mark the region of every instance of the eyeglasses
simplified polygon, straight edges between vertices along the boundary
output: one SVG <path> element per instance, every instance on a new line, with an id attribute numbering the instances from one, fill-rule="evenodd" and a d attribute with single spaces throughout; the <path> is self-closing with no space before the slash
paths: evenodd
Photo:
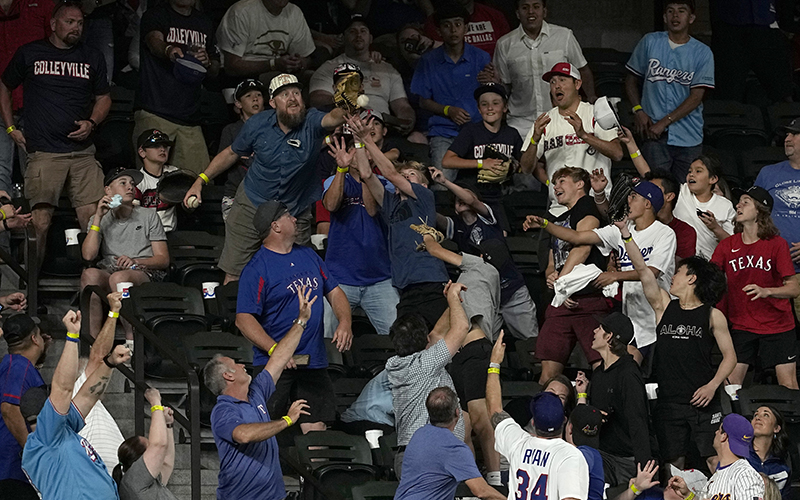
<path id="1" fill-rule="evenodd" d="M 260 87 L 262 85 L 257 80 L 251 79 L 246 79 L 237 85 L 234 91 L 234 95 L 236 95 L 244 88 Z"/>

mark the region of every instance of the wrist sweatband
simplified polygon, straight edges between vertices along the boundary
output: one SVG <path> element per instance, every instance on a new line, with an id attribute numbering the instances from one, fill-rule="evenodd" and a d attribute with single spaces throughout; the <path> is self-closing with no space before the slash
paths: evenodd
<path id="1" fill-rule="evenodd" d="M 365 144 L 362 142 L 356 142 L 355 141 L 354 146 L 357 149 L 361 149 L 365 147 Z"/>
<path id="2" fill-rule="evenodd" d="M 5 221 L 7 217 L 6 213 L 1 209 L 0 210 L 0 214 L 2 214 L 2 220 Z"/>
<path id="3" fill-rule="evenodd" d="M 483 168 L 483 160 L 481 159 L 477 159 L 477 164 L 479 169 Z"/>
<path id="4" fill-rule="evenodd" d="M 635 113 L 638 111 L 643 109 L 641 105 L 637 105 L 632 108 L 632 112 Z"/>
<path id="5" fill-rule="evenodd" d="M 695 494 L 696 493 L 692 492 L 683 500 L 693 500 L 695 496 Z"/>
<path id="6" fill-rule="evenodd" d="M 547 186 L 551 185 L 550 184 L 550 180 L 548 179 L 546 179 L 545 184 Z"/>
<path id="7" fill-rule="evenodd" d="M 495 368 L 500 369 L 501 365 L 498 363 L 490 362 L 489 367 L 491 368 Z"/>
<path id="8" fill-rule="evenodd" d="M 640 495 L 641 493 L 642 492 L 635 487 L 635 484 L 632 483 L 630 486 L 630 488 L 636 496 Z"/>
<path id="9" fill-rule="evenodd" d="M 345 173 L 349 172 L 349 167 L 338 167 L 337 165 L 337 172 Z"/>
<path id="10" fill-rule="evenodd" d="M 332 143 L 332 139 L 330 135 L 328 135 L 325 137 L 325 141 L 326 145 L 328 145 Z"/>
<path id="11" fill-rule="evenodd" d="M 151 408 L 151 412 L 160 411 L 164 411 L 164 406 L 160 405 L 153 405 Z"/>
<path id="12" fill-rule="evenodd" d="M 451 105 L 450 107 L 449 105 L 444 107 L 443 112 L 444 116 L 450 117 L 449 116 L 449 112 Z"/>
<path id="13" fill-rule="evenodd" d="M 537 143 L 537 141 L 533 139 L 533 136 L 530 141 L 530 142 L 532 145 L 536 145 Z"/>
<path id="14" fill-rule="evenodd" d="M 205 185 L 209 184 L 210 180 L 210 178 L 204 173 L 200 173 L 199 176 L 203 180 Z"/>
<path id="15" fill-rule="evenodd" d="M 488 374 L 490 374 L 494 373 L 499 375 L 500 373 L 500 369 L 498 368 L 489 368 L 487 371 Z"/>
<path id="16" fill-rule="evenodd" d="M 91 225 L 90 228 L 90 230 L 95 231 L 99 233 L 101 230 L 99 226 L 95 225 Z"/>
<path id="17" fill-rule="evenodd" d="M 628 243 L 632 241 L 632 235 L 630 235 L 626 238 L 627 237 L 622 237 L 622 239 L 624 243 Z"/>
<path id="18" fill-rule="evenodd" d="M 271 356 L 273 353 L 277 345 L 277 341 L 268 351 L 268 355 Z"/>
<path id="19" fill-rule="evenodd" d="M 631 154 L 630 153 L 630 158 L 633 159 L 637 158 L 640 156 L 641 156 L 640 150 L 637 150 L 637 151 Z"/>
<path id="20" fill-rule="evenodd" d="M 73 342 L 78 343 L 80 339 L 80 334 L 78 333 L 73 333 L 69 332 L 68 331 L 66 340 L 69 341 Z"/>
<path id="21" fill-rule="evenodd" d="M 586 393 L 578 393 L 577 396 L 578 399 L 585 398 L 583 399 L 588 398 L 588 394 Z"/>
<path id="22" fill-rule="evenodd" d="M 11 134 L 17 128 L 13 125 L 10 126 L 6 128 L 6 132 L 7 134 Z"/>
<path id="23" fill-rule="evenodd" d="M 112 369 L 116 368 L 116 366 L 115 365 L 110 363 L 109 360 L 109 356 L 112 354 L 110 353 L 104 357 L 103 360 L 103 361 L 106 365 L 107 366 Z"/>
<path id="24" fill-rule="evenodd" d="M 118 318 L 119 316 L 119 312 L 117 312 L 109 311 L 108 316 L 110 318 Z"/>
<path id="25" fill-rule="evenodd" d="M 286 416 L 281 417 L 287 424 L 287 426 L 292 426 L 294 422 L 292 420 L 288 415 L 284 415 Z"/>
<path id="26" fill-rule="evenodd" d="M 545 229 L 549 223 L 550 222 L 546 219 L 543 219 L 543 221 L 541 227 L 543 229 Z"/>

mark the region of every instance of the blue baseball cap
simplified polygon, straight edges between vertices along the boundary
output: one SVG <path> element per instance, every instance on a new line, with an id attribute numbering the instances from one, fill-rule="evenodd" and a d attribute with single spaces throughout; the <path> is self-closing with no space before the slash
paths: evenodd
<path id="1" fill-rule="evenodd" d="M 650 201 L 653 208 L 654 213 L 657 213 L 663 207 L 664 201 L 663 193 L 660 188 L 653 183 L 649 181 L 642 180 L 633 187 L 633 190 L 638 194 Z"/>
<path id="2" fill-rule="evenodd" d="M 728 436 L 729 447 L 732 453 L 740 457 L 748 457 L 750 453 L 750 449 L 753 441 L 754 433 L 752 425 L 746 418 L 739 414 L 731 413 L 724 418 L 722 424 L 722 429 Z"/>
<path id="3" fill-rule="evenodd" d="M 541 392 L 533 397 L 530 404 L 530 410 L 535 429 L 549 433 L 557 431 L 563 425 L 565 418 L 562 402 L 558 396 L 549 392 Z"/>

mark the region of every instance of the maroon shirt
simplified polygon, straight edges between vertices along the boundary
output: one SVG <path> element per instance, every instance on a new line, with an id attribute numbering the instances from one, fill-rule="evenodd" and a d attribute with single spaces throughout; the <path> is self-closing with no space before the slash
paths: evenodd
<path id="1" fill-rule="evenodd" d="M 668 225 L 675 232 L 677 245 L 676 250 L 676 256 L 681 259 L 693 256 L 696 254 L 696 242 L 697 238 L 695 229 L 687 223 L 674 217 Z"/>
<path id="2" fill-rule="evenodd" d="M 51 33 L 50 20 L 54 6 L 53 0 L 13 0 L 7 11 L 0 8 L 0 75 L 4 72 L 17 49 L 25 44 L 48 37 Z M 12 91 L 13 107 L 15 111 L 23 107 L 23 90 L 21 86 Z"/>
<path id="3" fill-rule="evenodd" d="M 467 23 L 467 31 L 464 42 L 485 51 L 493 57 L 496 44 L 500 37 L 510 32 L 510 28 L 506 19 L 502 12 L 495 9 L 479 3 L 475 3 L 473 12 Z M 436 41 L 442 41 L 432 16 L 429 16 L 424 27 L 424 34 Z"/>

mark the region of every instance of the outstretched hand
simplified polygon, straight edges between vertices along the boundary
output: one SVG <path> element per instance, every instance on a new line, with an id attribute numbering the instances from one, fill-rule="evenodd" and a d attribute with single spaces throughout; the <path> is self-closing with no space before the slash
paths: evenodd
<path id="1" fill-rule="evenodd" d="M 62 319 L 62 322 L 66 328 L 68 333 L 79 333 L 81 326 L 81 312 L 79 311 L 68 310 Z"/>
<path id="2" fill-rule="evenodd" d="M 335 159 L 338 167 L 345 168 L 349 167 L 351 164 L 355 155 L 355 148 L 347 149 L 346 143 L 343 137 L 338 140 L 336 137 L 332 137 L 332 139 L 328 145 L 329 149 L 328 154 Z"/>
<path id="3" fill-rule="evenodd" d="M 299 307 L 298 319 L 307 322 L 311 315 L 312 306 L 315 303 L 319 296 L 310 297 L 313 290 L 309 287 L 303 286 L 298 286 L 297 292 Z"/>
<path id="4" fill-rule="evenodd" d="M 503 362 L 505 353 L 506 346 L 504 342 L 504 332 L 502 328 L 495 343 L 494 344 L 490 358 L 490 362 L 499 364 Z"/>
<path id="5" fill-rule="evenodd" d="M 637 473 L 636 477 L 630 479 L 629 484 L 635 485 L 635 488 L 641 492 L 659 484 L 659 482 L 652 480 L 659 468 L 655 460 L 649 460 L 643 468 L 641 464 L 637 463 Z"/>

